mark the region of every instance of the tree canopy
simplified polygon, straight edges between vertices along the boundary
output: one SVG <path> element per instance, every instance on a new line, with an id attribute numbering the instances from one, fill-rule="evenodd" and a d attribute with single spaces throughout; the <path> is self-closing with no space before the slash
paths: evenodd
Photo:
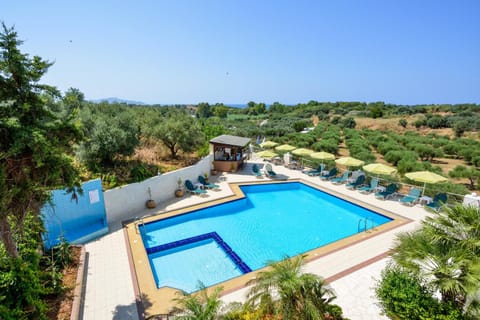
<path id="1" fill-rule="evenodd" d="M 128 156 L 134 153 L 135 149 L 139 144 L 140 127 L 135 121 L 132 121 L 133 115 L 126 107 L 119 107 L 115 108 L 106 104 L 101 104 L 94 107 L 90 106 L 82 110 L 81 115 L 85 133 L 86 139 L 80 146 L 77 153 L 81 159 L 90 165 L 90 167 L 99 163 L 108 166 L 112 164 L 116 157 L 123 156 Z M 100 108 L 107 109 L 102 112 L 98 112 Z"/>
<path id="2" fill-rule="evenodd" d="M 172 158 L 175 158 L 180 150 L 186 152 L 190 152 L 202 146 L 204 140 L 204 136 L 199 125 L 194 118 L 184 112 L 178 111 L 173 111 L 160 123 L 156 124 L 156 126 L 151 129 L 150 134 L 151 137 L 159 139 L 169 150 Z"/>
<path id="3" fill-rule="evenodd" d="M 12 257 L 19 257 L 16 245 L 16 238 L 21 237 L 24 219 L 29 211 L 38 216 L 41 206 L 50 198 L 50 190 L 59 187 L 72 187 L 78 184 L 78 173 L 70 156 L 74 145 L 81 137 L 81 131 L 76 121 L 77 109 L 65 109 L 57 103 L 59 93 L 57 89 L 39 82 L 52 64 L 38 56 L 30 57 L 20 51 L 19 47 L 22 43 L 14 29 L 3 25 L 0 34 L 0 236 L 7 253 Z M 61 108 L 63 112 L 53 112 Z"/>

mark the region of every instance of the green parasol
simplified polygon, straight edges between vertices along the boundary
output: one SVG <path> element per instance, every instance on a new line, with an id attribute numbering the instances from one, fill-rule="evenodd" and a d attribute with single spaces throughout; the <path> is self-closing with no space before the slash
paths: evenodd
<path id="1" fill-rule="evenodd" d="M 336 160 L 335 161 L 337 164 L 342 165 L 349 167 L 358 167 L 363 165 L 364 163 L 364 161 L 351 157 L 343 157 Z"/>
<path id="2" fill-rule="evenodd" d="M 263 148 L 272 148 L 278 145 L 278 143 L 271 141 L 266 141 L 262 143 L 259 145 Z"/>
<path id="3" fill-rule="evenodd" d="M 432 172 L 428 171 L 416 171 L 418 172 L 414 172 L 406 173 L 405 176 L 410 179 L 418 182 L 422 182 L 424 183 L 422 195 L 424 194 L 426 186 L 427 183 L 432 184 L 434 184 L 448 181 L 448 179 L 442 176 Z"/>
<path id="4" fill-rule="evenodd" d="M 303 148 L 299 148 L 292 151 L 292 154 L 299 156 L 307 156 L 313 153 L 314 153 L 314 151 L 309 149 Z"/>
<path id="5" fill-rule="evenodd" d="M 335 159 L 335 155 L 327 152 L 323 152 L 324 151 L 320 152 L 316 152 L 309 155 L 311 158 L 319 160 L 333 160 Z"/>
<path id="6" fill-rule="evenodd" d="M 266 150 L 258 152 L 255 154 L 259 157 L 269 159 L 278 156 L 278 154 L 270 150 Z"/>
<path id="7" fill-rule="evenodd" d="M 372 163 L 362 167 L 363 169 L 364 170 L 370 173 L 377 175 L 391 175 L 397 172 L 397 169 L 384 164 L 378 163 Z"/>
<path id="8" fill-rule="evenodd" d="M 296 147 L 286 144 L 283 145 L 275 147 L 276 152 L 277 151 L 284 152 L 289 152 L 293 150 L 298 149 Z"/>

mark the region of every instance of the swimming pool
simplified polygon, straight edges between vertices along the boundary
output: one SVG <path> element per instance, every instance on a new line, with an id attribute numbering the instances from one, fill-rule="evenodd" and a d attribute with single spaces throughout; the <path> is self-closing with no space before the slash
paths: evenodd
<path id="1" fill-rule="evenodd" d="M 147 223 L 140 228 L 142 238 L 157 287 L 171 287 L 190 292 L 197 290 L 198 281 L 202 281 L 207 287 L 241 275 L 250 270 L 256 270 L 265 266 L 268 261 L 278 261 L 287 256 L 294 256 L 364 231 L 365 225 L 369 228 L 387 223 L 392 219 L 299 182 L 286 182 L 284 183 L 245 185 L 240 187 L 244 194 L 245 198 L 205 208 L 174 217 Z M 213 233 L 219 237 L 208 236 Z"/>

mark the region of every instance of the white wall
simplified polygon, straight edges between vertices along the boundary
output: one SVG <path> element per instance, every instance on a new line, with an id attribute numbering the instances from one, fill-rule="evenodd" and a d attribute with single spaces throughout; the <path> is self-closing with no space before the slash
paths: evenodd
<path id="1" fill-rule="evenodd" d="M 139 183 L 135 183 L 108 190 L 104 193 L 104 197 L 108 224 L 132 218 L 139 215 L 139 213 L 145 211 L 145 204 L 149 196 L 147 191 L 150 186 L 152 198 L 157 204 L 174 197 L 174 192 L 177 188 L 177 182 L 180 177 L 183 182 L 188 179 L 195 183 L 199 175 L 210 172 L 213 155 L 209 155 L 194 165 L 153 177 Z"/>

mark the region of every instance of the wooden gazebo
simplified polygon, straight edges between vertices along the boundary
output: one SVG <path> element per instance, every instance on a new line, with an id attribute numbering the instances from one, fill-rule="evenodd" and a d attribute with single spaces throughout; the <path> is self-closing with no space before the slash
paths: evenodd
<path id="1" fill-rule="evenodd" d="M 240 167 L 241 167 L 248 154 L 248 150 L 246 148 L 250 142 L 250 138 L 241 137 L 229 135 L 222 135 L 217 137 L 210 140 L 211 150 L 214 156 L 213 168 L 218 171 L 236 171 Z"/>

